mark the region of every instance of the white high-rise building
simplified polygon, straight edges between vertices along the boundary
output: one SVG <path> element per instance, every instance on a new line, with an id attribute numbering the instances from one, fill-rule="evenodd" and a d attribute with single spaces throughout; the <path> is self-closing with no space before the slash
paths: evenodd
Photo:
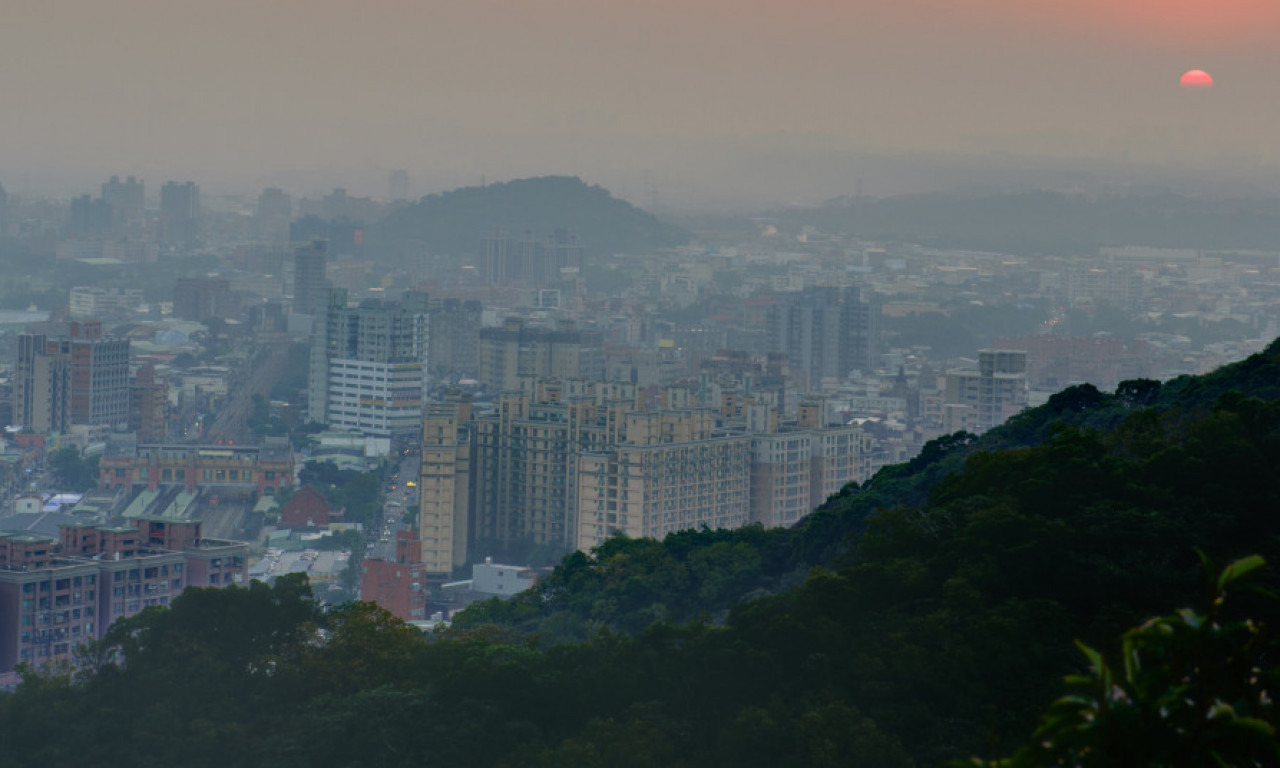
<path id="1" fill-rule="evenodd" d="M 429 328 L 425 294 L 407 292 L 400 302 L 370 301 L 348 307 L 346 290 L 333 290 L 322 319 L 318 319 L 312 342 L 308 404 L 310 421 L 380 437 L 414 433 L 421 428 Z"/>

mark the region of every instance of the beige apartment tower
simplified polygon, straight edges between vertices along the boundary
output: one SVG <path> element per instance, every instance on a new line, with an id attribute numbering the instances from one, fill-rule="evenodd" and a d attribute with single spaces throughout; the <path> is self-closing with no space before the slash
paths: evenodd
<path id="1" fill-rule="evenodd" d="M 748 406 L 752 453 L 751 480 L 751 520 L 767 527 L 781 527 L 793 525 L 852 481 L 862 482 L 870 476 L 871 437 L 856 426 L 830 423 L 829 403 L 824 398 L 806 397 L 799 404 L 797 421 L 779 424 L 774 406 L 761 403 Z"/>
<path id="2" fill-rule="evenodd" d="M 673 388 L 659 396 L 660 408 L 642 409 L 641 389 L 630 383 L 523 377 L 497 401 L 495 411 L 472 418 L 467 402 L 430 405 L 423 421 L 419 522 L 423 561 L 432 576 L 443 577 L 476 553 L 526 548 L 556 553 L 592 549 L 615 535 L 662 538 L 671 533 L 702 527 L 730 529 L 756 522 L 772 527 L 793 524 L 851 481 L 867 478 L 872 439 L 858 427 L 834 423 L 826 400 L 805 398 L 797 421 L 780 424 L 775 403 L 744 397 L 727 419 L 720 407 L 699 407 L 687 389 Z"/>
<path id="3" fill-rule="evenodd" d="M 609 451 L 585 454 L 579 458 L 577 496 L 577 548 L 587 550 L 620 533 L 630 537 L 664 538 L 669 533 L 706 526 L 710 528 L 737 528 L 749 523 L 750 465 L 750 439 L 744 434 L 732 434 L 716 431 L 714 413 L 707 408 L 681 411 L 638 412 L 627 415 L 627 440 Z"/>
<path id="4" fill-rule="evenodd" d="M 471 457 L 470 404 L 466 402 L 447 402 L 428 405 L 423 421 L 419 497 L 418 535 L 421 543 L 421 558 L 427 578 L 448 580 L 455 568 L 466 564 L 471 495 Z"/>
<path id="5" fill-rule="evenodd" d="M 1022 350 L 984 349 L 979 351 L 978 370 L 955 370 L 947 372 L 944 399 L 944 430 L 964 429 L 980 434 L 1002 423 L 1027 406 L 1027 387 L 1026 382 L 1027 352 Z"/>

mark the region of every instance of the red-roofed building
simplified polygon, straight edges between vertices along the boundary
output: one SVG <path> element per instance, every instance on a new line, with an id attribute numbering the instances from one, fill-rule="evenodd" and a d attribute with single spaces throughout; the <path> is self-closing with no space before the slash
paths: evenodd
<path id="1" fill-rule="evenodd" d="M 279 525 L 283 528 L 312 528 L 325 527 L 331 523 L 341 521 L 344 510 L 332 510 L 325 496 L 313 486 L 304 486 L 296 492 L 290 500 L 283 506 Z"/>

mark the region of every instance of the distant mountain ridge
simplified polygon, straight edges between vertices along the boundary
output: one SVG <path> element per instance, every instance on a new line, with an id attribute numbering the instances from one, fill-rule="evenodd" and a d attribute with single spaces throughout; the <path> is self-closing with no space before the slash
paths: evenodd
<path id="1" fill-rule="evenodd" d="M 590 255 L 610 255 L 614 253 L 643 253 L 684 244 L 690 238 L 686 231 L 611 195 L 607 189 L 570 176 L 545 176 L 457 189 L 445 193 L 430 195 L 394 213 L 375 225 L 369 234 L 369 248 L 374 252 L 393 252 L 409 245 L 426 248 L 433 253 L 460 255 L 480 253 L 482 235 L 497 229 L 521 236 L 527 232 L 543 240 L 559 229 L 568 230 Z"/>
<path id="2" fill-rule="evenodd" d="M 1036 253 L 1067 255 L 1094 253 L 1100 247 L 1132 245 L 1201 249 L 1280 250 L 1280 205 L 1276 201 L 1251 199 L 1202 200 L 1176 195 L 1107 195 L 1094 197 L 1047 190 L 983 194 L 924 194 L 869 200 L 841 197 L 818 207 L 790 210 L 777 215 L 783 226 L 812 225 L 825 232 L 841 232 L 872 239 L 906 240 L 945 247 L 996 251 L 1024 255 Z"/>

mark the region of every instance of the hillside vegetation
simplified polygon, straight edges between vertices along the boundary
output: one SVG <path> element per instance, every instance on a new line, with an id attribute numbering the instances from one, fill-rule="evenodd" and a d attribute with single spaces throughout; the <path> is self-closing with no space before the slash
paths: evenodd
<path id="1" fill-rule="evenodd" d="M 487 602 L 462 613 L 451 632 L 426 641 L 367 604 L 319 615 L 300 581 L 219 592 L 190 589 L 167 610 L 151 610 L 115 626 L 86 675 L 31 675 L 16 694 L 0 698 L 0 749 L 12 765 L 68 766 L 92 750 L 99 765 L 400 766 L 444 763 L 491 766 L 935 766 L 959 759 L 1019 754 L 1017 765 L 1124 765 L 1111 751 L 1129 743 L 1162 745 L 1131 764 L 1211 764 L 1210 751 L 1229 765 L 1268 764 L 1277 718 L 1265 686 L 1275 684 L 1273 575 L 1261 562 L 1280 562 L 1280 491 L 1271 474 L 1280 458 L 1279 342 L 1258 356 L 1205 377 L 1127 382 L 1113 395 L 1078 386 L 978 439 L 962 433 L 932 442 L 912 462 L 885 469 L 862 488 L 848 487 L 792 530 L 691 531 L 656 541 L 615 539 L 589 554 L 570 555 L 536 588 L 508 603 Z M 1040 718 L 1071 674 L 1074 694 Z M 1225 602 L 1224 591 L 1247 570 L 1249 587 Z M 1162 711 L 1187 720 L 1189 727 L 1164 727 Z M 1115 728 L 1111 711 L 1137 713 Z M 1042 754 L 1045 744 L 1062 742 L 1062 755 Z M 1081 652 L 1077 640 L 1106 653 Z"/>

